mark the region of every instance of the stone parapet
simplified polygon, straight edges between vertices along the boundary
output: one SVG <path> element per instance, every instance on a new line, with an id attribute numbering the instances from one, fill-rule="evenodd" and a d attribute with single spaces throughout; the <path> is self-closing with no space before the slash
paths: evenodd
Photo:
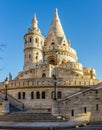
<path id="1" fill-rule="evenodd" d="M 0 115 L 3 115 L 9 113 L 9 101 L 7 100 L 5 101 L 0 101 Z"/>

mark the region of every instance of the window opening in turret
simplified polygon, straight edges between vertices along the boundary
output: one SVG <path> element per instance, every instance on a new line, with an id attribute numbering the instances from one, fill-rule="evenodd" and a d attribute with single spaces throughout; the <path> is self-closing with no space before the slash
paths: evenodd
<path id="1" fill-rule="evenodd" d="M 36 55 L 40 54 L 38 53 L 37 51 Z"/>
<path id="2" fill-rule="evenodd" d="M 30 53 L 29 58 L 31 58 L 31 54 Z"/>
<path id="3" fill-rule="evenodd" d="M 32 42 L 32 38 L 30 36 L 29 41 L 31 44 Z"/>
<path id="4" fill-rule="evenodd" d="M 36 56 L 36 62 L 38 60 L 38 56 Z"/>
<path id="5" fill-rule="evenodd" d="M 50 44 L 54 45 L 56 43 L 53 42 Z"/>
<path id="6" fill-rule="evenodd" d="M 44 74 L 43 72 L 42 77 L 45 78 L 46 76 L 45 72 Z"/>
<path id="7" fill-rule="evenodd" d="M 38 38 L 36 38 L 35 41 L 35 43 L 38 43 Z"/>
<path id="8" fill-rule="evenodd" d="M 66 46 L 64 43 L 63 46 Z"/>

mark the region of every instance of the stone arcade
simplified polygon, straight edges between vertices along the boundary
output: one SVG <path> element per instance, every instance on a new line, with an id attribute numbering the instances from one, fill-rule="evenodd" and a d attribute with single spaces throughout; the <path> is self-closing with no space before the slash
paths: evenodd
<path id="1" fill-rule="evenodd" d="M 84 66 L 78 62 L 78 57 L 76 52 L 71 46 L 70 40 L 67 40 L 60 21 L 58 14 L 58 10 L 56 9 L 50 28 L 46 37 L 43 36 L 38 26 L 38 22 L 36 16 L 36 14 L 32 20 L 32 26 L 28 30 L 28 31 L 24 36 L 24 65 L 23 69 L 13 80 L 9 80 L 8 89 L 8 99 L 9 103 L 20 109 L 23 109 L 27 111 L 38 112 L 49 112 L 55 115 L 61 115 L 69 119 L 78 120 L 102 120 L 99 114 L 102 110 L 102 105 L 101 84 L 101 80 L 96 79 L 96 74 L 95 69 L 86 67 L 82 67 Z M 0 85 L 1 95 L 0 93 L 1 98 L 5 97 L 5 82 L 1 82 Z M 1 102 L 5 102 L 2 99 Z M 94 116 L 91 115 L 94 114 Z"/>

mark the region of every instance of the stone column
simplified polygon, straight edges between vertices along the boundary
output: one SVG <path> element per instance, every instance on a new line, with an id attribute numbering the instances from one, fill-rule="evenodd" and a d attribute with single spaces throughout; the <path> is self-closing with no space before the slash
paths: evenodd
<path id="1" fill-rule="evenodd" d="M 59 115 L 58 108 L 58 104 L 57 100 L 53 100 L 52 103 L 52 115 L 57 116 Z"/>

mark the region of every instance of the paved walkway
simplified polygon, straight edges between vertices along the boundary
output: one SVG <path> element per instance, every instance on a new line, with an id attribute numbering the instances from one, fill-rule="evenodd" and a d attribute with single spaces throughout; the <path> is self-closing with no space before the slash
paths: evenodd
<path id="1" fill-rule="evenodd" d="M 74 127 L 78 125 L 82 125 L 85 123 L 82 122 L 70 121 L 67 121 L 63 122 L 28 122 L 30 123 L 26 122 L 0 122 L 0 127 L 3 128 L 34 128 L 39 129 L 37 128 L 41 129 L 48 128 L 50 129 L 55 128 L 62 128 L 60 129 L 65 128 L 70 128 Z"/>

